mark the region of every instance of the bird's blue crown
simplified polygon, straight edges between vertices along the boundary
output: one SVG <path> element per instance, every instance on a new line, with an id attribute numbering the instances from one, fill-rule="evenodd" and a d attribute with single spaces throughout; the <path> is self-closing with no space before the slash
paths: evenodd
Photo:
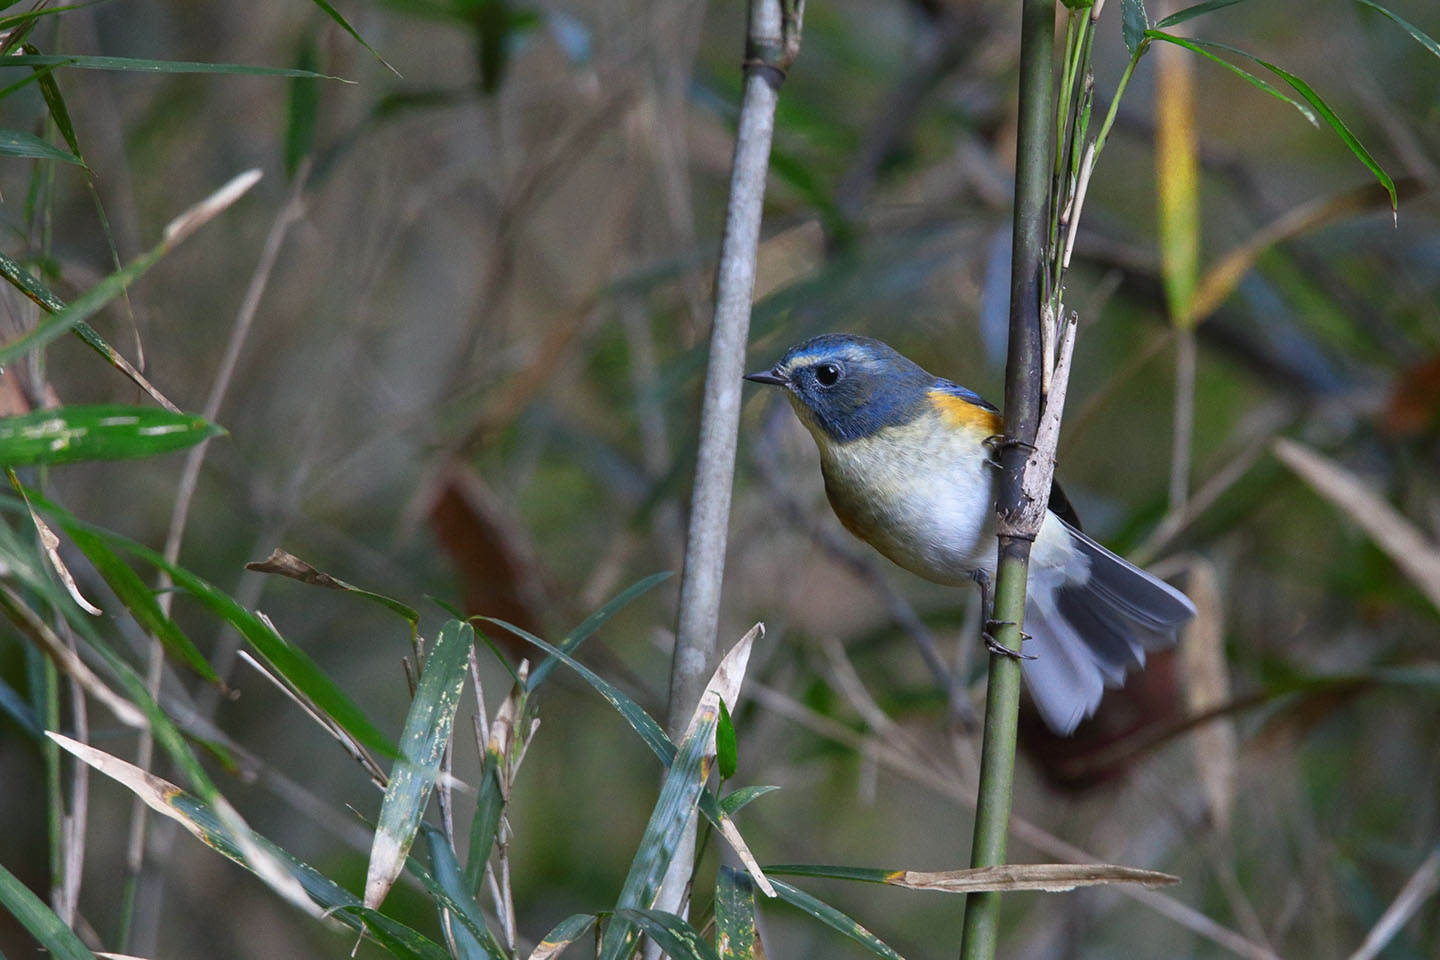
<path id="1" fill-rule="evenodd" d="M 783 383 L 808 413 L 814 424 L 835 442 L 847 442 L 868 437 L 884 428 L 906 424 L 940 406 L 935 395 L 939 394 L 948 404 L 957 400 L 990 412 L 995 409 L 972 391 L 931 374 L 881 341 L 847 334 L 824 334 L 794 345 L 770 371 L 775 383 Z"/>

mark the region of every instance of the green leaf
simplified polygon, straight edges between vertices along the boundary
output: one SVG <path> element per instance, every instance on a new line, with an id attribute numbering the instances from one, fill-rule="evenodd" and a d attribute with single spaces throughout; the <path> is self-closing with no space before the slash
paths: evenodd
<path id="1" fill-rule="evenodd" d="M 1129 54 L 1132 58 L 1136 57 L 1144 41 L 1149 24 L 1149 19 L 1144 7 L 1143 0 L 1121 0 L 1121 19 L 1122 35 Z"/>
<path id="2" fill-rule="evenodd" d="M 732 816 L 755 799 L 765 794 L 781 789 L 775 785 L 752 785 L 736 789 L 719 801 L 720 808 L 728 816 Z"/>
<path id="3" fill-rule="evenodd" d="M 315 79 L 343 80 L 343 78 L 289 68 L 278 68 L 237 64 L 143 59 L 107 56 L 36 54 L 23 54 L 0 58 L 0 67 L 35 66 L 66 67 L 80 69 L 163 74 L 218 74 L 284 77 L 308 77 Z"/>
<path id="4" fill-rule="evenodd" d="M 800 864 L 765 865 L 766 875 L 802 876 L 807 877 L 845 880 L 883 884 L 897 871 L 891 869 L 834 865 Z"/>
<path id="5" fill-rule="evenodd" d="M 20 355 L 37 349 L 86 320 L 120 294 L 135 280 L 142 275 L 168 251 L 168 243 L 161 244 L 123 269 L 111 274 L 77 298 L 67 307 L 38 324 L 26 333 L 0 348 L 0 366 L 4 366 Z M 16 58 L 0 58 L 0 64 Z"/>
<path id="6" fill-rule="evenodd" d="M 619 711 L 633 729 L 667 767 L 671 765 L 676 754 L 675 746 L 658 723 L 640 707 L 611 684 L 562 651 L 521 628 L 495 618 L 483 617 L 478 619 L 493 623 L 541 648 L 577 673 Z M 722 822 L 730 818 L 714 795 L 708 792 L 702 792 L 699 799 L 699 810 L 716 829 L 724 829 Z"/>
<path id="7" fill-rule="evenodd" d="M 675 748 L 658 723 L 637 704 L 611 684 L 560 649 L 529 632 L 505 621 L 489 617 L 479 617 L 483 621 L 492 623 L 537 646 L 576 672 L 611 704 L 661 759 L 668 766 L 674 755 Z"/>
<path id="8" fill-rule="evenodd" d="M 98 537 L 85 530 L 73 528 L 69 532 L 72 540 L 106 581 L 145 631 L 158 639 L 169 653 L 209 681 L 224 686 L 217 674 L 195 645 L 163 611 L 151 590 L 133 570 Z"/>
<path id="9" fill-rule="evenodd" d="M 771 880 L 772 884 L 781 899 L 863 946 L 872 953 L 887 960 L 904 960 L 899 954 L 872 933 L 848 916 L 811 895 L 780 880 Z"/>
<path id="10" fill-rule="evenodd" d="M 393 766 L 379 815 L 367 873 L 364 901 L 367 907 L 377 908 L 402 870 L 427 805 L 452 728 L 466 676 L 469 653 L 475 639 L 471 625 L 451 619 L 443 627 L 427 659 L 400 739 L 400 755 Z"/>
<path id="11" fill-rule="evenodd" d="M 397 756 L 397 749 L 365 716 L 358 706 L 301 650 L 289 644 L 261 619 L 243 608 L 227 594 L 184 568 L 169 562 L 161 554 L 115 533 L 84 523 L 61 508 L 32 494 L 31 500 L 74 538 L 77 531 L 91 533 L 113 547 L 168 573 L 177 586 L 236 629 L 273 668 L 358 741 L 386 756 Z"/>
<path id="12" fill-rule="evenodd" d="M 1255 85 L 1291 103 L 1318 126 L 1315 116 L 1296 101 L 1220 57 L 1210 54 L 1206 48 L 1223 50 L 1251 60 L 1278 76 L 1296 90 L 1314 112 L 1319 114 L 1359 160 L 1368 168 L 1387 192 L 1391 201 L 1392 215 L 1398 208 L 1398 198 L 1393 181 L 1324 100 L 1302 79 L 1269 62 L 1227 44 L 1211 41 L 1190 40 L 1156 30 L 1147 30 L 1146 36 L 1171 42 L 1200 53 L 1208 58 L 1225 66 Z"/>
<path id="13" fill-rule="evenodd" d="M 137 370 L 89 325 L 81 320 L 73 323 L 73 332 L 93 349 L 165 407 L 175 413 L 179 409 L 165 397 Z M 54 314 L 65 310 L 67 305 L 16 261 L 0 252 L 0 276 L 48 313 Z"/>
<path id="14" fill-rule="evenodd" d="M 4 867 L 0 865 L 0 902 L 51 956 L 64 960 L 95 960 L 94 956 L 75 933 L 37 896 Z"/>
<path id="15" fill-rule="evenodd" d="M 218 853 L 265 879 L 246 858 L 239 844 L 213 804 L 123 760 L 90 747 L 60 738 L 65 748 L 96 769 L 125 786 L 156 811 L 180 824 L 187 832 Z M 447 954 L 425 936 L 377 912 L 365 910 L 355 896 L 308 864 L 301 861 L 261 835 L 250 830 L 250 842 L 293 880 L 315 904 L 353 929 L 370 936 L 396 956 L 409 960 L 446 960 Z"/>
<path id="16" fill-rule="evenodd" d="M 294 78 L 290 85 L 284 137 L 284 167 L 287 178 L 293 180 L 303 159 L 313 152 L 316 138 L 319 103 L 319 86 L 304 78 Z M 318 54 L 313 36 L 308 33 L 302 38 L 296 59 L 296 68 L 310 72 L 318 65 Z"/>
<path id="17" fill-rule="evenodd" d="M 759 936 L 756 929 L 754 888 L 747 873 L 722 864 L 718 873 L 714 902 L 717 944 L 721 960 L 756 960 Z M 763 957 L 763 951 L 757 955 Z"/>
<path id="18" fill-rule="evenodd" d="M 1440 58 L 1440 43 L 1425 33 L 1416 26 L 1373 0 L 1355 0 L 1360 4 L 1376 11 L 1391 20 L 1411 34 L 1414 39 L 1433 54 Z"/>
<path id="19" fill-rule="evenodd" d="M 715 951 L 703 938 L 700 933 L 684 919 L 672 913 L 651 909 L 624 908 L 615 910 L 615 918 L 631 923 L 643 930 L 660 948 L 674 960 L 720 960 Z M 616 923 L 612 920 L 612 929 Z"/>
<path id="20" fill-rule="evenodd" d="M 60 161 L 84 167 L 83 161 L 77 156 L 29 133 L 13 130 L 0 130 L 0 156 Z"/>
<path id="21" fill-rule="evenodd" d="M 0 464 L 11 466 L 64 463 L 152 456 L 184 449 L 226 431 L 194 414 L 175 413 L 150 407 L 108 404 L 68 406 L 0 419 Z"/>
<path id="22" fill-rule="evenodd" d="M 587 639 L 602 627 L 617 612 L 636 598 L 670 577 L 671 573 L 667 571 L 650 575 L 631 585 L 588 617 L 559 643 L 559 647 L 565 654 L 572 654 Z M 527 684 L 527 689 L 533 692 L 555 668 L 559 662 L 553 655 L 544 661 L 533 671 Z"/>
<path id="23" fill-rule="evenodd" d="M 550 960 L 566 947 L 585 933 L 596 920 L 596 914 L 574 914 L 559 922 L 544 936 L 530 956 L 530 960 Z"/>
<path id="24" fill-rule="evenodd" d="M 735 729 L 726 704 L 721 699 L 719 722 L 716 733 L 717 762 L 720 780 L 726 780 L 734 777 L 738 764 L 738 749 Z"/>
<path id="25" fill-rule="evenodd" d="M 703 793 L 707 770 L 705 761 L 710 739 L 718 719 L 718 711 L 705 709 L 691 734 L 680 746 L 663 782 L 659 797 L 634 858 L 616 906 L 616 916 L 605 930 L 598 960 L 620 960 L 630 955 L 640 934 L 636 924 L 620 918 L 621 911 L 633 908 L 652 908 L 664 877 L 693 816 L 696 804 Z"/>
<path id="26" fill-rule="evenodd" d="M 466 882 L 472 896 L 478 896 L 483 882 L 486 864 L 489 858 L 505 803 L 503 789 L 500 779 L 500 770 L 503 758 L 487 745 L 479 782 L 474 815 L 472 819 L 466 870 Z"/>
<path id="27" fill-rule="evenodd" d="M 1227 60 L 1209 52 L 1205 47 L 1213 45 L 1157 30 L 1150 30 L 1145 34 L 1152 39 L 1162 40 L 1176 44 L 1192 51 L 1226 68 L 1257 88 L 1297 109 L 1307 120 L 1318 127 L 1319 123 L 1315 112 L 1306 104 L 1288 95 L 1271 84 Z"/>
<path id="28" fill-rule="evenodd" d="M 83 154 L 65 101 L 54 74 L 55 66 L 41 66 L 34 69 L 32 76 L 40 89 L 51 118 L 77 160 L 83 164 Z M 26 43 L 22 48 L 25 55 L 39 55 L 39 50 L 31 44 Z"/>
<path id="29" fill-rule="evenodd" d="M 448 910 L 452 917 L 451 932 L 461 960 L 505 960 L 505 952 L 486 924 L 482 910 L 472 894 L 467 890 L 464 876 L 443 831 L 426 822 L 422 826 L 433 871 L 433 880 L 444 898 L 437 905 L 443 912 Z"/>
<path id="30" fill-rule="evenodd" d="M 327 0 L 311 0 L 358 43 L 375 57 L 375 59 L 393 73 L 397 78 L 402 75 L 372 47 L 363 38 L 341 15 Z"/>
<path id="31" fill-rule="evenodd" d="M 1181 10 L 1164 18 L 1155 24 L 1155 28 L 1162 29 L 1171 27 L 1216 10 L 1243 2 L 1243 0 L 1206 0 L 1206 2 L 1199 3 Z"/>

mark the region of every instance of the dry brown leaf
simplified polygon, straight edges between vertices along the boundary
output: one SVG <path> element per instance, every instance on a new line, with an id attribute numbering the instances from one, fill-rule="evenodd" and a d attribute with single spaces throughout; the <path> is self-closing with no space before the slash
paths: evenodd
<path id="1" fill-rule="evenodd" d="M 722 660 L 702 694 L 682 741 L 692 735 L 704 717 L 718 713 L 720 700 L 724 701 L 727 707 L 737 701 L 754 641 L 764 636 L 764 625 L 758 622 L 731 649 Z M 753 881 L 767 897 L 774 898 L 777 894 L 730 817 L 722 815 L 719 826 L 722 834 L 750 874 Z M 714 756 L 713 733 L 712 741 L 708 748 L 708 755 Z"/>
<path id="2" fill-rule="evenodd" d="M 347 584 L 317 569 L 312 565 L 285 551 L 277 548 L 266 560 L 245 563 L 245 568 L 250 571 L 284 576 L 308 584 L 338 590 L 350 589 Z"/>
<path id="3" fill-rule="evenodd" d="M 466 611 L 505 620 L 531 632 L 544 633 L 542 612 L 547 608 L 545 575 L 527 532 L 516 520 L 514 510 L 502 502 L 474 469 L 458 461 L 447 467 L 435 486 L 425 511 L 438 541 L 455 567 Z M 529 649 L 518 640 L 502 634 L 495 639 L 518 657 Z"/>
<path id="4" fill-rule="evenodd" d="M 1224 607 L 1215 567 L 1208 561 L 1197 557 L 1192 563 L 1186 583 L 1187 591 L 1197 608 L 1197 616 L 1186 625 L 1180 645 L 1180 659 L 1184 678 L 1183 687 L 1189 713 L 1194 717 L 1230 702 L 1231 694 L 1224 649 Z M 1218 835 L 1229 836 L 1238 776 L 1238 741 L 1232 715 L 1223 715 L 1196 729 L 1192 736 L 1196 766 L 1212 822 Z"/>
<path id="5" fill-rule="evenodd" d="M 956 893 L 1024 891 L 1065 892 L 1079 887 L 1119 883 L 1136 883 L 1148 886 L 1170 885 L 1181 881 L 1178 877 L 1157 871 L 1109 864 L 1011 864 L 951 871 L 897 871 L 886 879 L 887 884 L 912 889 Z"/>

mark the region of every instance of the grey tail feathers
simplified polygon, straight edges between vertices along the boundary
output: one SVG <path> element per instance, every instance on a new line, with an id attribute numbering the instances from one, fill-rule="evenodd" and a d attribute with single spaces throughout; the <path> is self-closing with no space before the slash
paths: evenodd
<path id="1" fill-rule="evenodd" d="M 1047 725 L 1058 734 L 1068 735 L 1098 708 L 1105 687 L 1121 687 L 1130 669 L 1144 666 L 1146 651 L 1163 649 L 1176 643 L 1179 628 L 1196 613 L 1193 603 L 1177 589 L 1133 565 L 1065 523 L 1079 554 L 1084 557 L 1090 570 L 1086 579 L 1064 583 L 1048 595 L 1035 590 L 1027 607 L 1027 628 L 1035 639 L 1025 647 L 1038 658 L 1024 663 L 1023 671 L 1029 691 Z"/>

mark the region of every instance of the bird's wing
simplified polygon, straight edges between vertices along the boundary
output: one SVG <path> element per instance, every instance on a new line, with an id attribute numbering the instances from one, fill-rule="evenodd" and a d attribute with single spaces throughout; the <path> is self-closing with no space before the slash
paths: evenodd
<path id="1" fill-rule="evenodd" d="M 998 408 L 984 399 L 976 392 L 953 382 L 942 378 L 937 378 L 932 388 L 963 399 L 986 410 L 998 412 Z"/>

